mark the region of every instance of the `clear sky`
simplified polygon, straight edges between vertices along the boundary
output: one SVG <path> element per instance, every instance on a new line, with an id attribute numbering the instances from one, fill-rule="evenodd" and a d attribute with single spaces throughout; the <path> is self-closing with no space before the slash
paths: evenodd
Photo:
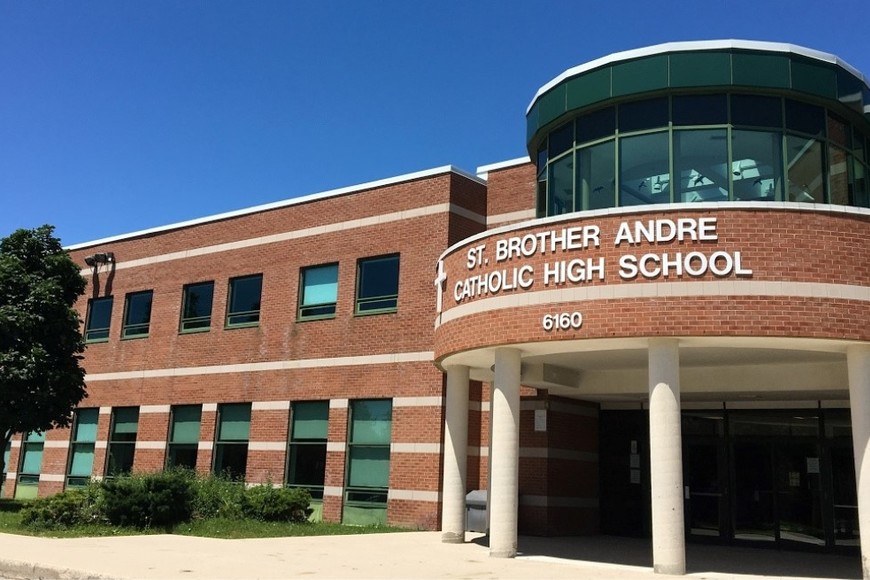
<path id="1" fill-rule="evenodd" d="M 0 238 L 19 228 L 51 223 L 67 245 L 450 164 L 473 173 L 478 166 L 525 156 L 525 109 L 538 88 L 569 67 L 615 52 L 670 41 L 728 38 L 788 42 L 835 54 L 870 77 L 870 0 L 739 0 L 643 1 L 332 0 L 196 0 L 0 0 Z"/>

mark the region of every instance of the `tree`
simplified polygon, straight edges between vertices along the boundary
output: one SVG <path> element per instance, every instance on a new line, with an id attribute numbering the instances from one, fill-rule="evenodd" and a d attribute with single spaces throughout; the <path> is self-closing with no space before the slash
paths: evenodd
<path id="1" fill-rule="evenodd" d="M 86 395 L 84 371 L 79 364 L 84 347 L 79 316 L 73 305 L 84 292 L 86 285 L 79 266 L 74 263 L 53 233 L 54 227 L 45 225 L 32 230 L 20 229 L 0 241 L 0 473 L 5 473 L 3 451 L 13 434 L 69 426 L 73 410 Z"/>

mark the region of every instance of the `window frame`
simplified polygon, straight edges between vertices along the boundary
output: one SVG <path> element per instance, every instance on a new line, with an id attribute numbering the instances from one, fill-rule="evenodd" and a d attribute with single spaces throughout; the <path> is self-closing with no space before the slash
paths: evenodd
<path id="1" fill-rule="evenodd" d="M 127 475 L 131 473 L 135 464 L 135 447 L 138 436 L 138 426 L 140 415 L 140 407 L 127 406 L 125 407 L 116 407 L 112 408 L 106 452 L 105 465 L 105 477 L 110 478 L 122 475 Z M 119 439 L 115 438 L 120 434 L 115 432 L 117 425 L 119 412 L 127 412 L 135 410 L 136 420 L 136 431 L 133 435 L 132 440 L 128 439 Z M 130 458 L 129 470 L 115 468 L 112 463 L 114 458 L 113 449 L 117 450 L 127 448 L 128 446 L 132 451 Z"/>
<path id="2" fill-rule="evenodd" d="M 167 435 L 167 443 L 166 454 L 164 463 L 165 469 L 174 469 L 185 468 L 196 469 L 196 465 L 199 459 L 198 451 L 200 438 L 202 433 L 202 405 L 198 404 L 193 404 L 189 405 L 171 405 L 170 412 L 169 429 Z M 174 441 L 174 431 L 177 415 L 181 409 L 190 410 L 197 409 L 199 413 L 197 438 L 195 442 L 187 441 Z M 194 454 L 194 462 L 193 466 L 185 465 L 181 465 L 171 460 L 178 450 L 193 450 Z"/>
<path id="3" fill-rule="evenodd" d="M 150 331 L 150 324 L 153 305 L 153 290 L 142 290 L 125 294 L 125 302 L 121 338 L 123 340 L 148 338 Z M 134 300 L 145 296 L 149 297 L 147 322 L 131 323 L 129 319 L 132 310 L 131 305 Z"/>
<path id="4" fill-rule="evenodd" d="M 339 273 L 339 262 L 332 262 L 323 264 L 308 266 L 300 268 L 299 275 L 299 282 L 297 306 L 297 321 L 303 321 L 330 319 L 335 318 L 337 309 Z M 305 294 L 305 278 L 308 273 L 317 270 L 325 270 L 328 268 L 334 269 L 335 279 L 335 299 L 331 302 L 326 302 L 310 304 L 304 304 Z M 305 314 L 305 309 L 312 310 L 329 309 L 331 306 L 331 312 L 323 312 L 315 314 Z"/>
<path id="5" fill-rule="evenodd" d="M 93 476 L 93 471 L 97 434 L 99 422 L 99 408 L 75 409 L 73 421 L 70 432 L 70 439 L 65 478 L 65 487 L 70 488 L 83 487 L 90 481 Z M 84 451 L 90 446 L 91 460 L 91 466 L 89 476 L 79 475 L 71 473 L 77 451 L 81 450 Z M 81 423 L 81 415 L 86 412 L 95 415 L 95 426 L 93 439 L 83 439 L 79 438 L 79 427 Z"/>
<path id="6" fill-rule="evenodd" d="M 400 286 L 400 253 L 393 253 L 376 256 L 361 258 L 357 259 L 354 311 L 355 316 L 362 316 L 395 313 L 398 309 L 398 302 Z M 373 296 L 361 297 L 360 295 L 362 288 L 363 270 L 366 265 L 388 260 L 395 260 L 395 294 L 388 294 Z M 391 300 L 395 303 L 388 307 L 367 309 L 361 308 L 361 305 L 370 303 L 385 302 Z"/>
<path id="7" fill-rule="evenodd" d="M 349 413 L 347 431 L 347 445 L 345 475 L 345 506 L 380 507 L 386 509 L 388 500 L 389 488 L 389 481 L 392 459 L 391 451 L 394 403 L 392 399 L 359 399 L 349 401 Z M 356 424 L 355 415 L 359 412 L 358 407 L 364 404 L 384 402 L 389 403 L 390 413 L 390 433 L 387 442 L 357 441 L 355 432 Z M 356 450 L 386 451 L 387 459 L 386 470 L 387 486 L 374 486 L 352 485 L 354 455 Z M 368 499 L 359 499 L 367 495 Z"/>
<path id="8" fill-rule="evenodd" d="M 113 295 L 94 298 L 88 300 L 84 337 L 85 343 L 93 343 L 108 342 L 110 338 L 113 303 Z M 109 312 L 108 321 L 108 325 L 104 327 L 92 328 L 94 307 L 98 303 L 107 303 Z M 95 333 L 101 333 L 105 332 L 105 336 L 92 337 L 91 335 Z"/>
<path id="9" fill-rule="evenodd" d="M 205 332 L 209 332 L 211 328 L 214 302 L 214 281 L 209 281 L 197 282 L 184 285 L 182 289 L 182 297 L 179 326 L 179 333 L 183 334 Z M 185 315 L 188 303 L 190 290 L 196 287 L 202 287 L 211 285 L 211 300 L 209 304 L 207 316 L 190 317 Z M 186 326 L 192 324 L 206 322 L 206 326 L 194 327 Z"/>
<path id="10" fill-rule="evenodd" d="M 322 501 L 325 484 L 325 466 L 327 454 L 329 415 L 329 400 L 324 400 L 294 402 L 291 407 L 288 443 L 287 463 L 285 471 L 285 486 L 293 488 L 304 488 L 309 490 L 313 500 Z M 290 481 L 291 475 L 295 475 L 294 467 L 298 451 L 302 448 L 321 447 L 324 459 L 322 484 L 307 484 Z M 296 420 L 300 406 L 313 406 L 316 405 L 324 405 L 326 409 L 327 430 L 326 437 L 321 439 L 309 438 L 299 438 L 296 433 L 297 429 Z"/>
<path id="11" fill-rule="evenodd" d="M 226 329 L 257 327 L 260 323 L 262 308 L 263 277 L 262 273 L 231 277 L 228 283 L 225 325 Z M 259 308 L 255 310 L 243 311 L 235 311 L 231 310 L 233 306 L 233 298 L 236 291 L 235 285 L 243 281 L 255 279 L 257 277 L 260 282 L 259 299 Z M 234 317 L 246 317 L 256 315 L 256 320 L 237 322 L 232 321 Z"/>
<path id="12" fill-rule="evenodd" d="M 222 403 L 218 405 L 216 417 L 212 462 L 212 473 L 218 476 L 222 476 L 228 471 L 231 480 L 245 481 L 246 476 L 249 452 L 252 409 L 252 403 Z M 226 440 L 222 440 L 222 423 L 223 417 L 229 407 L 236 407 L 238 408 L 247 407 L 248 419 L 248 431 L 247 438 L 243 440 L 230 439 Z M 240 448 L 244 445 L 244 473 L 239 474 L 235 474 L 230 471 L 223 468 L 219 469 L 217 464 L 223 460 L 223 454 L 227 449 L 236 447 Z"/>

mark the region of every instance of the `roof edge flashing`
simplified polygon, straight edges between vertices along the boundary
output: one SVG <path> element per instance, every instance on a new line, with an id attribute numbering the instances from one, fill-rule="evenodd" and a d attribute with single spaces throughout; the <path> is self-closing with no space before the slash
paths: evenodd
<path id="1" fill-rule="evenodd" d="M 527 116 L 538 100 L 549 91 L 572 77 L 615 63 L 644 57 L 677 52 L 727 50 L 735 49 L 787 53 L 798 55 L 836 65 L 848 71 L 870 88 L 867 77 L 857 69 L 835 55 L 821 51 L 787 43 L 733 39 L 719 40 L 670 42 L 613 53 L 568 69 L 538 89 L 525 111 Z"/>

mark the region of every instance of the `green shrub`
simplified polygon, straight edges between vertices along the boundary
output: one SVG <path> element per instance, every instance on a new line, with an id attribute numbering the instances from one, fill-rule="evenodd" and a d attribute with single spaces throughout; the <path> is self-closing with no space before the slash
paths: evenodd
<path id="1" fill-rule="evenodd" d="M 34 528 L 49 529 L 62 529 L 86 524 L 105 523 L 102 508 L 103 500 L 100 485 L 92 484 L 84 488 L 70 490 L 54 495 L 34 500 L 21 509 L 21 521 L 23 525 Z"/>
<path id="2" fill-rule="evenodd" d="M 192 517 L 195 496 L 193 475 L 185 471 L 168 471 L 141 475 L 121 477 L 104 481 L 102 485 L 104 500 L 103 506 L 107 520 L 116 525 L 137 527 L 141 529 L 153 527 L 170 528 L 179 523 L 189 521 Z"/>
<path id="3" fill-rule="evenodd" d="M 276 521 L 299 522 L 306 521 L 311 512 L 309 508 L 311 497 L 308 489 L 288 488 L 276 488 L 270 485 L 259 485 L 247 489 L 244 497 L 243 510 L 245 517 L 265 521 Z"/>
<path id="4" fill-rule="evenodd" d="M 222 477 L 211 475 L 197 478 L 195 485 L 195 495 L 193 504 L 194 517 L 198 519 L 209 519 L 214 518 L 237 519 L 244 517 L 243 506 L 245 491 L 244 485 Z"/>

